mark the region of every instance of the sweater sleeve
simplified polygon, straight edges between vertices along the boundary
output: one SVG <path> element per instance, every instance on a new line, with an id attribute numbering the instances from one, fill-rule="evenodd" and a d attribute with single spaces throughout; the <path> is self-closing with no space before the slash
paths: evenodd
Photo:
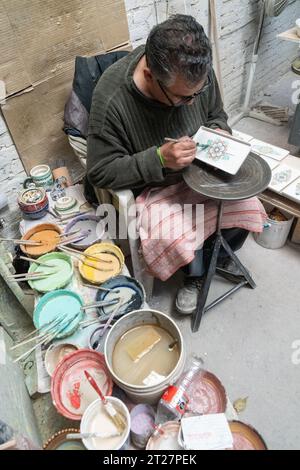
<path id="1" fill-rule="evenodd" d="M 93 186 L 105 189 L 133 189 L 164 181 L 165 175 L 159 158 L 157 154 L 155 146 L 134 154 L 130 154 L 126 145 L 126 137 L 121 123 L 116 116 L 110 116 L 105 119 L 105 123 L 99 133 L 92 133 L 88 136 L 87 155 L 87 177 L 89 181 Z"/>
<path id="2" fill-rule="evenodd" d="M 220 128 L 229 132 L 232 133 L 232 131 L 227 122 L 228 118 L 227 114 L 224 110 L 221 96 L 217 79 L 215 75 L 214 71 L 212 71 L 212 83 L 210 92 L 209 96 L 208 109 L 208 118 L 204 126 L 214 129 Z"/>

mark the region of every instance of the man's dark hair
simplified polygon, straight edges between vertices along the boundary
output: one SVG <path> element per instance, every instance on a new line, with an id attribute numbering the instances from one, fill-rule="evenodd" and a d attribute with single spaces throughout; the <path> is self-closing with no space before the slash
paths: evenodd
<path id="1" fill-rule="evenodd" d="M 212 60 L 212 54 L 210 42 L 204 31 L 203 27 L 190 15 L 175 14 L 165 21 L 155 26 L 151 31 L 147 39 L 145 51 L 147 64 L 155 77 L 167 86 L 171 82 L 175 75 L 179 75 L 186 80 L 189 85 L 195 85 L 210 71 Z"/>

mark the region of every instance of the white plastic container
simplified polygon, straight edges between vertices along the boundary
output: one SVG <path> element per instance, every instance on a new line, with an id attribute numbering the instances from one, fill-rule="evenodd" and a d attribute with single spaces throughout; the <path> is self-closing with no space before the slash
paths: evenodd
<path id="1" fill-rule="evenodd" d="M 120 318 L 114 325 L 107 336 L 104 348 L 105 361 L 115 383 L 122 389 L 123 389 L 133 402 L 138 403 L 156 404 L 160 398 L 163 392 L 168 386 L 176 381 L 182 373 L 184 368 L 185 363 L 186 353 L 181 332 L 175 322 L 168 315 L 156 310 L 144 309 L 134 311 L 127 314 Z M 144 324 L 151 324 L 159 326 L 167 330 L 174 338 L 178 340 L 178 345 L 180 352 L 179 358 L 175 367 L 167 377 L 159 383 L 151 386 L 130 384 L 120 379 L 116 374 L 112 366 L 112 357 L 115 346 L 120 337 L 126 332 L 136 326 Z"/>
<path id="2" fill-rule="evenodd" d="M 268 218 L 265 225 L 262 233 L 255 233 L 254 238 L 258 244 L 268 249 L 278 249 L 284 246 L 287 240 L 294 218 L 294 217 L 284 211 L 280 210 L 281 213 L 287 217 L 288 221 L 276 221 Z"/>
<path id="3" fill-rule="evenodd" d="M 124 433 L 120 436 L 109 438 L 93 438 L 83 439 L 83 443 L 88 450 L 124 450 L 128 447 L 130 428 L 130 415 L 128 409 L 122 401 L 117 398 L 111 396 L 107 396 L 106 399 L 113 404 L 114 408 L 118 410 L 124 417 L 127 423 Z M 114 429 L 114 425 L 110 423 L 110 419 L 107 414 L 100 399 L 97 399 L 88 406 L 83 415 L 80 427 L 80 433 L 90 433 L 97 432 L 101 433 L 105 432 L 108 433 Z"/>

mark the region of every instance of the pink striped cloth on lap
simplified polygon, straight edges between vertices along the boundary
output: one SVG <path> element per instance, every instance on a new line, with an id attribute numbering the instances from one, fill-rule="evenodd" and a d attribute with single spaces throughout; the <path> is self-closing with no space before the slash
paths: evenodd
<path id="1" fill-rule="evenodd" d="M 183 181 L 177 184 L 162 188 L 150 188 L 143 191 L 136 201 L 139 215 L 137 224 L 141 242 L 141 249 L 148 271 L 154 276 L 164 281 L 170 277 L 181 267 L 191 262 L 195 255 L 195 250 L 201 248 L 205 240 L 216 231 L 218 202 L 199 194 L 188 187 Z M 253 232 L 262 232 L 267 216 L 263 206 L 257 197 L 241 201 L 225 201 L 222 222 L 222 229 L 237 227 Z"/>

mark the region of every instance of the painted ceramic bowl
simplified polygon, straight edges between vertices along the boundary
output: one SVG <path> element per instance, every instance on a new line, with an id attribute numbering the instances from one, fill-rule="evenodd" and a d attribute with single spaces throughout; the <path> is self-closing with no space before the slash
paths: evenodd
<path id="1" fill-rule="evenodd" d="M 58 365 L 54 372 L 51 383 L 51 394 L 54 405 L 59 413 L 67 418 L 75 420 L 81 420 L 83 414 L 89 405 L 99 397 L 85 376 L 84 371 L 87 370 L 94 379 L 105 396 L 110 396 L 112 392 L 113 383 L 105 363 L 104 355 L 100 353 L 86 349 L 81 349 L 66 356 Z"/>
<path id="2" fill-rule="evenodd" d="M 48 203 L 48 198 L 46 193 L 44 189 L 40 188 L 34 188 L 32 189 L 28 189 L 24 190 L 19 194 L 18 199 L 18 204 L 20 208 L 23 212 L 36 212 L 44 208 Z"/>
<path id="3" fill-rule="evenodd" d="M 79 262 L 79 271 L 82 277 L 89 282 L 95 284 L 101 284 L 109 279 L 118 275 L 121 271 L 124 265 L 124 256 L 121 250 L 116 245 L 109 243 L 99 243 L 91 246 L 83 252 L 87 255 L 91 255 L 91 257 L 86 258 L 82 261 Z M 98 261 L 93 257 L 99 258 L 99 261 Z"/>
<path id="4" fill-rule="evenodd" d="M 22 210 L 22 215 L 24 219 L 29 220 L 37 220 L 43 218 L 47 213 L 49 206 L 47 201 L 47 204 L 41 209 L 37 211 L 33 211 L 27 212 Z"/>
<path id="5" fill-rule="evenodd" d="M 75 428 L 67 428 L 69 429 L 64 429 L 56 433 L 48 439 L 43 446 L 44 451 L 45 450 L 87 450 L 80 439 L 76 440 L 71 440 L 67 439 L 67 434 L 74 434 L 79 433 L 79 429 Z"/>
<path id="6" fill-rule="evenodd" d="M 31 288 L 36 290 L 36 291 L 45 293 L 64 288 L 71 280 L 73 276 L 73 263 L 71 257 L 65 253 L 57 252 L 49 253 L 38 258 L 38 261 L 48 264 L 47 266 L 34 263 L 31 264 L 28 273 L 33 273 L 37 272 L 46 277 L 35 280 L 28 281 Z"/>
<path id="7" fill-rule="evenodd" d="M 140 282 L 133 278 L 128 276 L 119 275 L 109 280 L 102 284 L 103 288 L 111 289 L 111 292 L 99 291 L 97 292 L 96 301 L 106 301 L 111 300 L 120 296 L 122 304 L 114 318 L 118 318 L 123 315 L 132 311 L 142 309 L 144 304 L 146 295 L 144 288 Z M 110 315 L 115 308 L 115 305 L 98 308 L 99 315 L 103 320 Z"/>
<path id="8" fill-rule="evenodd" d="M 67 225 L 65 229 L 65 234 L 72 232 L 77 229 L 81 229 L 81 230 L 89 233 L 84 239 L 69 245 L 79 249 L 86 249 L 90 246 L 101 240 L 104 234 L 105 228 L 101 222 L 101 219 L 97 216 L 88 214 L 79 216 L 71 220 Z"/>
<path id="9" fill-rule="evenodd" d="M 22 238 L 22 240 L 27 240 L 40 242 L 42 244 L 35 246 L 21 246 L 21 250 L 28 256 L 36 258 L 50 252 L 55 251 L 57 245 L 60 241 L 60 236 L 62 232 L 59 226 L 54 224 L 48 223 L 40 224 L 27 231 Z"/>

